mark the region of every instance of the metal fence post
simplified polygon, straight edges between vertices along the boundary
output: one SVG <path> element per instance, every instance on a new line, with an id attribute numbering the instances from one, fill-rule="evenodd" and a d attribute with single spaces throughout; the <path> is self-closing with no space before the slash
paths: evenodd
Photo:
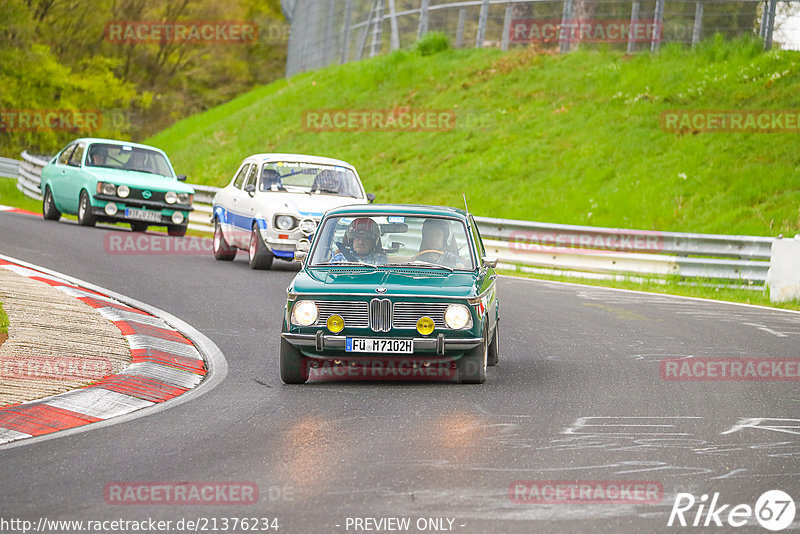
<path id="1" fill-rule="evenodd" d="M 699 42 L 701 38 L 702 22 L 704 7 L 702 2 L 698 1 L 696 4 L 696 8 L 694 24 L 692 36 L 692 47 L 695 47 Z"/>
<path id="2" fill-rule="evenodd" d="M 771 49 L 773 37 L 773 33 L 775 21 L 775 16 L 777 0 L 769 0 L 769 9 L 767 26 L 766 27 L 765 42 L 764 46 L 765 50 Z"/>
<path id="3" fill-rule="evenodd" d="M 372 41 L 370 53 L 370 57 L 375 57 L 380 53 L 383 18 L 384 0 L 376 0 L 375 4 L 376 12 L 373 27 Z"/>
<path id="4" fill-rule="evenodd" d="M 657 52 L 660 47 L 660 42 L 663 35 L 663 27 L 662 29 L 663 20 L 664 0 L 656 0 L 656 3 L 654 11 L 654 17 L 653 32 L 651 35 L 651 53 Z"/>
<path id="5" fill-rule="evenodd" d="M 488 15 L 489 4 L 489 0 L 483 0 L 481 5 L 479 17 L 478 26 L 476 37 L 476 48 L 482 48 L 485 40 L 486 30 Z"/>
<path id="6" fill-rule="evenodd" d="M 371 7 L 361 32 L 358 38 L 357 47 L 356 57 L 356 61 L 361 60 L 363 56 L 363 52 L 366 45 L 366 41 L 368 34 L 371 20 L 372 22 L 373 15 L 374 3 Z"/>
<path id="7" fill-rule="evenodd" d="M 562 15 L 561 27 L 559 31 L 560 54 L 569 53 L 571 46 L 570 42 L 572 38 L 565 33 L 565 28 L 567 25 L 571 25 L 572 21 L 571 21 L 573 9 L 573 4 L 572 0 L 564 0 Z"/>
<path id="8" fill-rule="evenodd" d="M 420 40 L 428 31 L 428 12 L 430 0 L 421 0 L 420 9 L 419 11 L 420 13 L 417 34 L 417 40 Z"/>
<path id="9" fill-rule="evenodd" d="M 343 39 L 341 50 L 341 63 L 343 64 L 347 62 L 349 56 L 350 34 L 350 28 L 352 12 L 352 0 L 346 0 L 342 33 Z"/>
<path id="10" fill-rule="evenodd" d="M 503 28 L 502 43 L 501 47 L 504 51 L 508 50 L 509 46 L 511 23 L 512 21 L 513 7 L 511 4 L 507 4 L 505 10 L 504 23 Z"/>
<path id="11" fill-rule="evenodd" d="M 460 8 L 459 11 L 458 21 L 455 46 L 458 48 L 463 47 L 464 43 L 464 30 L 466 15 L 466 8 Z"/>
<path id="12" fill-rule="evenodd" d="M 391 50 L 393 51 L 399 49 L 400 46 L 399 41 L 399 32 L 397 22 L 397 18 L 395 4 L 395 0 L 388 0 L 390 15 L 391 39 Z"/>
<path id="13" fill-rule="evenodd" d="M 332 61 L 335 53 L 335 48 L 332 42 L 334 38 L 333 23 L 336 0 L 327 0 L 327 7 L 324 38 L 324 43 L 323 58 L 321 66 L 326 66 L 333 62 Z"/>
<path id="14" fill-rule="evenodd" d="M 629 32 L 627 50 L 627 54 L 632 54 L 634 50 L 635 40 L 635 25 L 638 25 L 639 21 L 640 2 L 638 0 L 633 2 L 632 3 L 631 16 L 629 28 Z"/>
<path id="15" fill-rule="evenodd" d="M 764 0 L 764 6 L 762 12 L 761 24 L 759 30 L 759 35 L 762 39 L 766 39 L 766 29 L 768 22 L 769 0 Z"/>

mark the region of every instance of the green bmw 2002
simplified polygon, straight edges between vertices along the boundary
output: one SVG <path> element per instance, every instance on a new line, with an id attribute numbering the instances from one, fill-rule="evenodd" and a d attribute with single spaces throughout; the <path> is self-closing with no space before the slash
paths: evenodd
<path id="1" fill-rule="evenodd" d="M 303 260 L 303 266 L 289 287 L 280 349 L 280 373 L 284 383 L 304 383 L 315 373 L 325 371 L 332 377 L 455 379 L 467 384 L 485 382 L 487 366 L 498 362 L 498 304 L 495 279 L 496 258 L 486 256 L 477 226 L 469 212 L 446 207 L 399 205 L 350 205 L 327 211 L 308 251 L 295 252 L 295 259 Z"/>
<path id="2" fill-rule="evenodd" d="M 43 196 L 43 217 L 48 220 L 58 220 L 62 213 L 77 215 L 79 224 L 83 226 L 92 226 L 97 222 L 128 222 L 133 231 L 144 232 L 150 226 L 166 226 L 170 236 L 182 236 L 186 233 L 189 213 L 192 209 L 194 190 L 191 186 L 181 183 L 186 177 L 176 175 L 167 155 L 159 149 L 145 145 L 113 140 L 84 138 L 75 140 L 57 154 L 43 169 L 41 175 L 41 189 Z"/>

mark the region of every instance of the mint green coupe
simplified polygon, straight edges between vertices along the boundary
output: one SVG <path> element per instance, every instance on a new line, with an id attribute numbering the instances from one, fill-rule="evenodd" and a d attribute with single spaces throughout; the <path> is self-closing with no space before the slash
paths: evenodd
<path id="1" fill-rule="evenodd" d="M 308 251 L 295 252 L 295 259 L 304 263 L 288 289 L 280 354 L 280 373 L 284 383 L 304 383 L 315 374 L 345 379 L 416 379 L 457 380 L 463 383 L 484 383 L 487 367 L 498 363 L 499 312 L 495 278 L 496 258 L 486 256 L 478 228 L 469 212 L 448 207 L 373 204 L 344 206 L 327 211 Z"/>
<path id="2" fill-rule="evenodd" d="M 145 232 L 149 226 L 166 226 L 170 236 L 182 236 L 186 234 L 189 213 L 192 209 L 194 188 L 181 182 L 186 180 L 186 176 L 176 176 L 168 157 L 163 151 L 150 146 L 115 140 L 85 138 L 75 140 L 57 154 L 43 169 L 41 175 L 41 189 L 43 196 L 43 217 L 47 220 L 59 220 L 62 213 L 77 215 L 79 225 L 94 226 L 96 222 L 128 222 L 134 232 Z"/>

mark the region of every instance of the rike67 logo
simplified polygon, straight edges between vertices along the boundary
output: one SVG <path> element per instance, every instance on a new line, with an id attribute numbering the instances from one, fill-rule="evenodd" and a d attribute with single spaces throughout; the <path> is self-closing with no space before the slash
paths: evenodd
<path id="1" fill-rule="evenodd" d="M 727 526 L 736 528 L 751 524 L 753 517 L 761 527 L 771 531 L 780 531 L 786 529 L 794 520 L 796 509 L 795 503 L 790 495 L 780 490 L 769 490 L 762 494 L 757 500 L 753 508 L 748 504 L 741 504 L 733 505 L 720 503 L 720 493 L 715 492 L 709 501 L 709 494 L 703 494 L 698 500 L 691 493 L 678 493 L 672 508 L 667 525 L 672 526 L 710 527 L 714 526 L 719 527 Z"/>

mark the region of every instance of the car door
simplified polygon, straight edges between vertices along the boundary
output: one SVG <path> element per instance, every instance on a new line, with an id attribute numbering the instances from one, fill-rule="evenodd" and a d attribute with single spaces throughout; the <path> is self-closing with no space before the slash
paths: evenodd
<path id="1" fill-rule="evenodd" d="M 227 243 L 233 246 L 239 246 L 239 237 L 235 223 L 237 215 L 239 196 L 249 169 L 249 162 L 243 162 L 229 185 L 221 190 L 217 195 L 215 202 L 215 212 L 220 223 L 222 231 Z"/>
<path id="2" fill-rule="evenodd" d="M 77 213 L 79 201 L 79 195 L 84 179 L 81 168 L 86 146 L 85 142 L 79 142 L 71 153 L 65 167 L 63 188 L 64 192 L 64 205 L 67 210 L 72 213 Z M 90 196 L 95 191 L 89 191 Z"/>
<path id="3" fill-rule="evenodd" d="M 255 211 L 255 200 L 258 172 L 258 164 L 251 164 L 244 182 L 242 189 L 238 191 L 238 199 L 236 200 L 237 210 L 240 216 L 237 220 L 237 225 L 240 232 L 243 248 L 249 246 L 249 238 L 253 223 Z M 252 197 L 247 190 L 250 185 L 253 189 Z"/>
<path id="4" fill-rule="evenodd" d="M 497 276 L 494 268 L 488 266 L 484 272 L 481 266 L 481 258 L 487 255 L 478 228 L 473 218 L 470 214 L 469 220 L 475 246 L 475 250 L 477 255 L 476 261 L 478 266 L 484 274 L 478 278 L 479 287 L 478 294 L 482 294 L 488 291 L 487 295 L 483 302 L 487 309 L 486 315 L 489 319 L 490 325 L 490 329 L 494 327 L 494 322 L 497 316 L 496 279 Z"/>
<path id="5" fill-rule="evenodd" d="M 45 177 L 47 186 L 49 186 L 52 194 L 56 202 L 57 206 L 62 208 L 67 200 L 65 184 L 67 173 L 69 169 L 67 163 L 72 152 L 78 144 L 73 142 L 65 148 L 59 155 L 52 168 L 47 168 Z"/>

